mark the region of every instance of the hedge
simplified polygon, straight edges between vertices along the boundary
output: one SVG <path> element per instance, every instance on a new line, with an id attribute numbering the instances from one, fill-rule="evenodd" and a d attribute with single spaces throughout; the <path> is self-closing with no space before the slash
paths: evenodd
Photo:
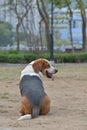
<path id="1" fill-rule="evenodd" d="M 55 54 L 55 56 L 54 57 L 56 58 L 54 58 L 55 62 L 64 63 L 78 63 L 87 62 L 87 53 L 83 52 L 79 53 L 73 53 L 75 54 L 69 53 Z"/>
<path id="2" fill-rule="evenodd" d="M 50 54 L 48 53 L 28 53 L 24 52 L 26 53 L 18 52 L 20 53 L 16 52 L 0 52 L 0 63 L 28 63 L 36 59 L 40 58 L 44 58 L 50 60 Z M 54 61 L 57 63 L 74 63 L 87 62 L 87 54 L 86 52 L 82 52 L 80 53 L 73 53 L 75 54 L 69 53 L 54 53 Z"/>

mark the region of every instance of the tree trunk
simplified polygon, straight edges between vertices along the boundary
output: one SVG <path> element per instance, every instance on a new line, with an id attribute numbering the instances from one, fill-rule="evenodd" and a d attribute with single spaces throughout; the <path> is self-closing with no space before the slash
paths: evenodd
<path id="1" fill-rule="evenodd" d="M 70 41 L 72 48 L 72 53 L 74 53 L 74 48 L 73 43 L 72 30 L 72 17 L 69 21 L 69 25 L 70 35 Z"/>
<path id="2" fill-rule="evenodd" d="M 81 11 L 82 23 L 82 43 L 83 41 L 82 47 L 83 51 L 86 51 L 87 50 L 86 45 L 86 15 L 85 8 L 84 4 L 82 0 L 76 0 L 78 5 L 79 5 L 80 13 Z"/>
<path id="3" fill-rule="evenodd" d="M 20 45 L 19 34 L 19 24 L 17 24 L 16 28 L 17 40 L 17 51 L 19 51 L 20 50 L 19 45 Z"/>
<path id="4" fill-rule="evenodd" d="M 82 13 L 82 32 L 83 36 L 82 34 L 83 46 L 82 44 L 83 51 L 86 51 L 86 17 L 85 13 L 86 12 Z"/>
<path id="5" fill-rule="evenodd" d="M 39 23 L 39 28 L 40 40 L 41 46 L 41 50 L 43 50 L 42 38 L 41 27 L 42 19 Z"/>
<path id="6" fill-rule="evenodd" d="M 49 24 L 45 24 L 45 29 L 47 42 L 47 50 L 50 51 L 50 35 L 49 28 Z"/>
<path id="7" fill-rule="evenodd" d="M 44 1 L 42 0 L 40 0 L 42 7 L 42 9 L 39 2 L 39 0 L 35 1 L 37 2 L 37 5 L 39 13 L 45 24 L 45 30 L 46 34 L 47 46 L 47 50 L 50 51 L 50 36 L 49 23 L 49 17 L 47 12 L 46 11 L 45 4 L 44 6 Z"/>
<path id="8" fill-rule="evenodd" d="M 67 2 L 67 4 L 69 12 L 70 19 L 69 20 L 69 29 L 70 33 L 69 31 L 70 35 L 70 40 L 72 49 L 72 53 L 74 53 L 73 38 L 72 35 L 72 22 L 73 14 L 72 10 L 70 6 L 70 3 L 69 5 L 67 0 L 66 0 Z"/>

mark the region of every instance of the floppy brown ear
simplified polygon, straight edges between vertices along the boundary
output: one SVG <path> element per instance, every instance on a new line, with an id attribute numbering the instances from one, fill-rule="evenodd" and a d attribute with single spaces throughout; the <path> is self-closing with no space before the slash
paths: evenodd
<path id="1" fill-rule="evenodd" d="M 42 64 L 41 60 L 38 60 L 34 62 L 33 67 L 35 72 L 37 73 L 42 70 Z"/>

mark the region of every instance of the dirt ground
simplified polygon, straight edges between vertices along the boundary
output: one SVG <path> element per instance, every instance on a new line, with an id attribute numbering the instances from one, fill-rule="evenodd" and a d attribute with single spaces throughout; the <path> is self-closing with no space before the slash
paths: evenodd
<path id="1" fill-rule="evenodd" d="M 19 84 L 20 74 L 21 70 L 26 66 L 24 65 L 20 65 L 4 64 L 0 64 L 0 130 L 10 130 L 49 130 L 87 130 L 87 65 L 86 63 L 84 64 L 62 64 L 56 65 L 59 71 L 54 77 L 55 77 L 54 81 L 50 80 L 45 77 L 43 79 L 45 90 L 50 97 L 51 101 L 51 110 L 49 114 L 45 116 L 38 116 L 40 117 L 34 119 L 21 121 L 16 121 L 19 117 L 18 108 L 19 110 L 20 101 L 20 97 Z"/>

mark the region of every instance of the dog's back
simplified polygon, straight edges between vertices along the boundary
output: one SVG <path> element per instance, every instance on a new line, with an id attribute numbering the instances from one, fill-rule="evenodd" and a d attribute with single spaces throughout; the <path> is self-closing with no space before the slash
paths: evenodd
<path id="1" fill-rule="evenodd" d="M 40 109 L 40 104 L 42 100 L 45 95 L 44 88 L 43 89 L 43 84 L 39 77 L 35 76 L 32 76 L 27 75 L 23 76 L 20 82 L 20 88 L 21 96 L 23 96 L 27 97 L 27 100 L 28 98 L 30 102 L 32 107 L 32 117 L 35 117 L 39 115 Z"/>

